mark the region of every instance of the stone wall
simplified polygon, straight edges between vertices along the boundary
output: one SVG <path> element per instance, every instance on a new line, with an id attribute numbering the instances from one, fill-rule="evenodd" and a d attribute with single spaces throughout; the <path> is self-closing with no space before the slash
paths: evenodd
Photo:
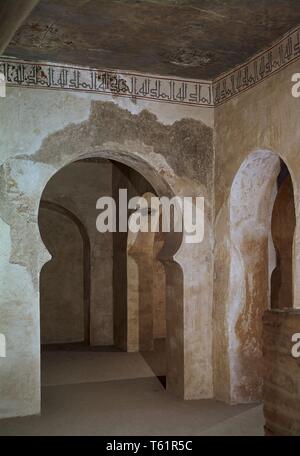
<path id="1" fill-rule="evenodd" d="M 292 356 L 292 348 L 295 343 L 291 342 L 293 334 L 300 333 L 300 310 L 277 310 L 267 311 L 264 316 L 263 323 L 263 341 L 264 363 L 264 401 L 265 431 L 267 435 L 300 436 L 300 356 L 296 358 Z"/>

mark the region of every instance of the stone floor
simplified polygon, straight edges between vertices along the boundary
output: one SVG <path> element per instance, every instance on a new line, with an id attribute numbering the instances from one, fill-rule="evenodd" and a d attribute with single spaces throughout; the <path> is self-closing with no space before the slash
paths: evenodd
<path id="1" fill-rule="evenodd" d="M 165 375 L 165 365 L 161 345 L 156 352 L 143 354 L 101 351 L 71 350 L 53 350 L 42 352 L 42 412 L 41 416 L 4 420 L 0 420 L 0 435 L 105 435 L 109 436 L 144 435 L 168 435 L 172 436 L 197 435 L 263 435 L 263 420 L 261 405 L 248 405 L 230 406 L 213 400 L 187 401 L 176 400 L 167 393 L 157 377 Z"/>

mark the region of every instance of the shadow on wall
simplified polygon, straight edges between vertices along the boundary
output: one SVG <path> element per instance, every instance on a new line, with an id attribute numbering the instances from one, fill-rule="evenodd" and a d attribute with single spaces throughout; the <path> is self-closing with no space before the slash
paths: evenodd
<path id="1" fill-rule="evenodd" d="M 293 244 L 296 222 L 294 198 L 293 186 L 291 176 L 285 163 L 281 160 L 281 170 L 277 179 L 277 193 L 273 209 L 272 218 L 272 236 L 276 253 L 276 266 L 272 272 L 271 283 L 271 309 L 286 308 L 293 308 Z"/>

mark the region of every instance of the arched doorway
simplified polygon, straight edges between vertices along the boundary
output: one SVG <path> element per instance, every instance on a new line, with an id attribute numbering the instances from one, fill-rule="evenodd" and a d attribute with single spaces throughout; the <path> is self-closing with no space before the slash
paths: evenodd
<path id="1" fill-rule="evenodd" d="M 39 214 L 39 226 L 42 239 L 52 256 L 51 261 L 45 264 L 41 271 L 40 284 L 41 344 L 51 343 L 69 343 L 83 341 L 88 345 L 90 341 L 90 240 L 86 229 L 78 217 L 66 208 L 54 202 L 47 201 L 42 197 Z"/>
<path id="2" fill-rule="evenodd" d="M 50 258 L 50 254 L 42 241 L 38 226 L 38 213 L 41 196 L 47 183 L 60 169 L 77 160 L 102 158 L 116 161 L 132 168 L 148 180 L 158 196 L 204 196 L 206 200 L 206 226 L 204 243 L 188 244 L 185 234 L 179 236 L 169 232 L 161 252 L 166 274 L 166 286 L 168 374 L 168 389 L 177 397 L 188 399 L 212 398 L 211 314 L 212 306 L 211 284 L 212 280 L 212 188 L 210 182 L 213 161 L 210 155 L 212 130 L 202 122 L 165 124 L 146 109 L 138 113 L 133 113 L 113 102 L 106 102 L 91 98 L 86 105 L 84 119 L 56 120 L 46 135 L 41 137 L 41 142 L 32 141 L 26 154 L 20 138 L 20 145 L 4 158 L 0 168 L 2 193 L 1 208 L 1 281 L 4 285 L 1 332 L 5 334 L 8 350 L 13 355 L 6 359 L 0 374 L 0 385 L 1 395 L 6 405 L 1 417 L 36 414 L 40 412 L 40 349 L 39 286 L 40 270 Z M 192 143 L 197 149 L 197 158 L 190 157 L 189 146 L 186 141 L 176 141 L 178 128 L 189 132 Z M 203 130 L 207 139 L 203 142 L 198 129 Z M 102 321 L 111 321 L 111 315 L 107 312 Z M 210 168 L 201 167 L 202 159 L 206 163 L 207 158 Z M 97 338 L 105 334 L 102 330 Z M 10 388 L 11 383 L 15 385 L 14 390 Z M 152 134 L 152 126 L 157 133 Z"/>
<path id="3" fill-rule="evenodd" d="M 41 338 L 51 349 L 68 350 L 75 350 L 74 343 L 91 347 L 94 352 L 98 349 L 108 352 L 111 346 L 114 350 L 131 351 L 129 333 L 139 332 L 139 344 L 135 351 L 153 351 L 154 330 L 162 336 L 162 328 L 166 327 L 166 322 L 157 322 L 157 318 L 165 318 L 165 309 L 158 309 L 154 302 L 155 297 L 153 290 L 156 282 L 165 307 L 166 285 L 165 269 L 156 257 L 164 244 L 159 233 L 142 233 L 137 236 L 145 235 L 135 247 L 133 256 L 139 259 L 139 265 L 145 266 L 137 271 L 130 269 L 126 263 L 130 233 L 99 233 L 96 229 L 96 204 L 99 196 L 112 196 L 118 203 L 119 189 L 126 189 L 128 198 L 155 190 L 139 173 L 125 165 L 101 158 L 95 157 L 80 160 L 68 165 L 56 173 L 47 183 L 41 199 L 39 217 L 41 237 L 53 258 L 42 268 L 40 286 L 41 312 Z M 133 290 L 129 287 L 130 277 L 137 285 L 137 293 L 140 306 L 138 320 L 130 316 L 132 310 L 128 292 Z M 150 319 L 147 303 L 150 295 L 152 317 Z M 152 360 L 145 357 L 148 364 L 154 372 Z M 161 377 L 166 376 L 166 372 L 159 371 L 157 376 Z M 159 314 L 154 322 L 155 312 Z M 153 268 L 155 261 L 159 267 Z M 152 248 L 151 259 L 148 254 Z"/>
<path id="4" fill-rule="evenodd" d="M 293 290 L 292 281 L 292 248 L 295 225 L 295 218 L 292 182 L 286 164 L 273 152 L 266 150 L 258 150 L 248 155 L 240 167 L 233 180 L 229 201 L 229 269 L 227 305 L 226 315 L 227 331 L 228 383 L 229 381 L 228 398 L 233 403 L 251 402 L 261 400 L 263 383 L 262 330 L 262 317 L 267 308 L 291 306 Z"/>

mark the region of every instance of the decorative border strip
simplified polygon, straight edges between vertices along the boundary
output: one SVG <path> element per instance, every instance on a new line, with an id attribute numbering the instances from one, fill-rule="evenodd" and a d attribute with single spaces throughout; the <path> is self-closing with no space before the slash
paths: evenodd
<path id="1" fill-rule="evenodd" d="M 225 73 L 213 81 L 213 95 L 214 105 L 217 106 L 227 101 L 233 97 L 245 91 L 261 82 L 271 75 L 282 69 L 300 57 L 300 40 L 299 34 L 300 26 L 289 32 L 268 49 L 257 54 L 244 64 L 231 71 Z"/>
<path id="2" fill-rule="evenodd" d="M 0 57 L 0 73 L 4 74 L 8 86 L 19 87 L 32 87 L 51 90 L 66 90 L 120 96 L 151 101 L 172 103 L 209 108 L 220 105 L 237 95 L 246 91 L 287 66 L 294 61 L 300 58 L 300 26 L 289 32 L 269 48 L 257 54 L 247 62 L 211 81 L 193 80 L 184 80 L 176 78 L 148 75 L 110 70 L 94 69 L 64 65 L 44 63 L 36 63 L 10 58 Z"/>
<path id="3" fill-rule="evenodd" d="M 7 85 L 15 87 L 34 87 L 43 89 L 68 90 L 92 93 L 114 95 L 146 100 L 184 104 L 192 106 L 198 106 L 213 107 L 212 85 L 209 81 L 186 80 L 122 72 L 111 70 L 92 69 L 62 65 L 26 62 L 9 58 L 0 58 L 0 70 L 5 76 Z"/>

